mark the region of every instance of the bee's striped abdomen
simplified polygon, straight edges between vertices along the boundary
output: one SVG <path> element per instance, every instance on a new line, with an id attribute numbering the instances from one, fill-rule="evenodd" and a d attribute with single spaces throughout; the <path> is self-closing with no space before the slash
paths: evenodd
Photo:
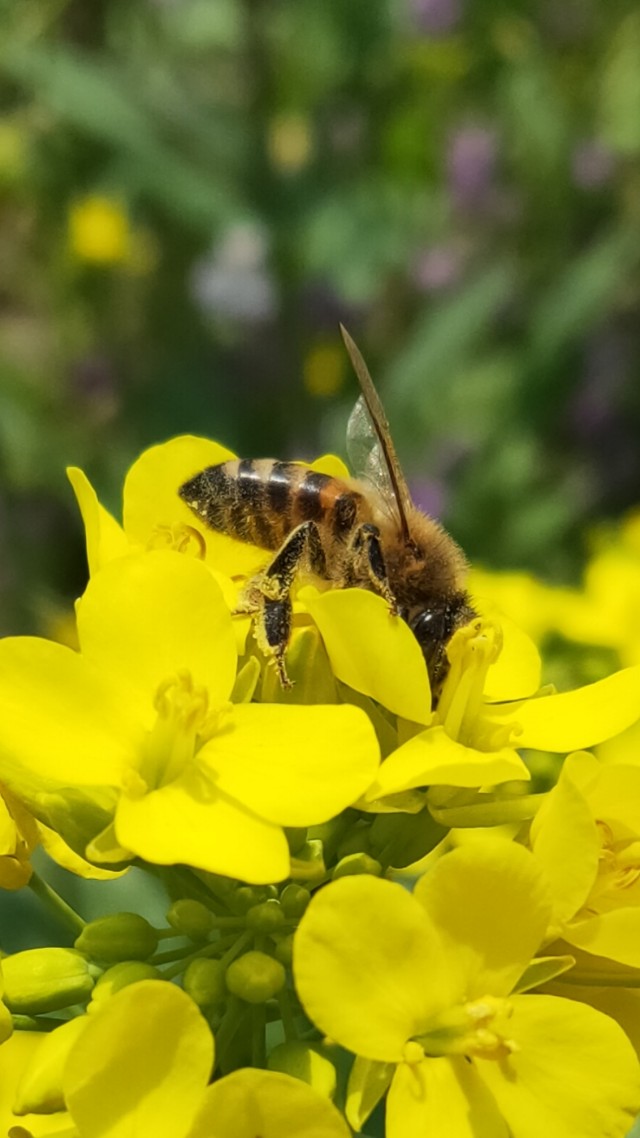
<path id="1" fill-rule="evenodd" d="M 192 478 L 179 489 L 180 498 L 212 529 L 268 550 L 277 550 L 290 532 L 303 522 L 326 520 L 332 537 L 344 541 L 358 518 L 362 496 L 339 479 L 310 470 L 300 464 L 281 462 L 272 459 L 254 460 L 229 460 L 206 469 Z"/>

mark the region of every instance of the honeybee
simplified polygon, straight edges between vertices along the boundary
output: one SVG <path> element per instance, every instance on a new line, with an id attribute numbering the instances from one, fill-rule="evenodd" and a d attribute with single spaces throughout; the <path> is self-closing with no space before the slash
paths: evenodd
<path id="1" fill-rule="evenodd" d="M 386 416 L 361 353 L 347 331 L 341 326 L 342 337 L 362 389 L 348 422 L 347 451 L 357 477 L 344 480 L 311 470 L 302 464 L 269 459 L 228 461 L 197 473 L 180 487 L 179 496 L 209 528 L 276 554 L 245 589 L 241 610 L 255 614 L 255 632 L 260 648 L 275 665 L 282 687 L 291 686 L 284 661 L 292 624 L 291 588 L 300 569 L 332 583 L 337 588 L 362 587 L 385 598 L 392 614 L 407 622 L 422 649 L 436 699 L 448 667 L 446 645 L 455 631 L 476 616 L 465 590 L 466 560 L 460 548 L 437 521 L 421 512 L 413 503 L 392 442 Z"/>

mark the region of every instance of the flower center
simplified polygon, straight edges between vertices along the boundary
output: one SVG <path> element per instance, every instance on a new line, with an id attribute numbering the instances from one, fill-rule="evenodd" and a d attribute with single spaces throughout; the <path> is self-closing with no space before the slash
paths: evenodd
<path id="1" fill-rule="evenodd" d="M 206 550 L 206 543 L 202 534 L 195 528 L 187 524 L 177 523 L 170 525 L 160 524 L 156 525 L 147 543 L 147 550 L 172 550 L 189 555 L 201 560 L 205 560 Z"/>
<path id="2" fill-rule="evenodd" d="M 416 1062 L 416 1045 L 420 1046 L 426 1055 L 434 1057 L 458 1054 L 490 1060 L 500 1060 L 518 1050 L 518 1044 L 509 1036 L 508 1023 L 513 1011 L 511 1004 L 504 998 L 486 996 L 441 1013 L 432 1020 L 423 1034 L 407 1043 L 405 1050 L 405 1062 Z"/>
<path id="3" fill-rule="evenodd" d="M 207 688 L 196 684 L 189 670 L 180 670 L 177 674 L 166 679 L 159 685 L 154 698 L 156 719 L 145 740 L 141 761 L 137 769 L 129 772 L 127 787 L 128 791 L 137 796 L 169 784 L 179 778 L 196 753 L 200 744 L 213 735 L 220 727 L 222 720 L 230 715 L 232 704 L 225 704 L 211 710 Z"/>
<path id="4" fill-rule="evenodd" d="M 502 645 L 502 632 L 498 625 L 480 618 L 456 632 L 447 648 L 450 664 L 450 670 L 444 682 L 437 714 L 449 737 L 466 745 L 478 745 L 478 730 L 482 732 L 480 723 L 485 682 L 489 667 L 498 659 Z"/>

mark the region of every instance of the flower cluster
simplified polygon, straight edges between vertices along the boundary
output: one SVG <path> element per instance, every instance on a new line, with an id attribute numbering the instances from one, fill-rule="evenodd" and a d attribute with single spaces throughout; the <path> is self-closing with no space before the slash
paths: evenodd
<path id="1" fill-rule="evenodd" d="M 337 589 L 300 577 L 286 666 L 295 685 L 283 690 L 239 603 L 247 580 L 265 561 L 265 552 L 206 529 L 179 498 L 177 488 L 195 472 L 233 456 L 217 443 L 188 436 L 149 449 L 134 463 L 125 481 L 122 525 L 104 509 L 81 470 L 69 472 L 85 525 L 90 580 L 76 607 L 77 647 L 35 637 L 0 640 L 0 887 L 28 887 L 64 921 L 73 942 L 26 948 L 2 958 L 0 1115 L 4 1134 L 124 1138 L 135 1132 L 165 1138 L 348 1138 L 349 1132 L 402 1138 L 431 1133 L 463 1138 L 527 1138 L 545 1131 L 557 1138 L 624 1138 L 640 1108 L 638 976 L 640 969 L 640 764 L 633 752 L 611 766 L 587 750 L 627 736 L 640 716 L 640 664 L 630 655 L 626 667 L 571 692 L 543 686 L 541 657 L 530 635 L 486 606 L 448 644 L 449 669 L 436 701 L 418 641 L 381 598 L 363 589 Z M 111 908 L 88 922 L 52 890 L 39 847 L 84 883 L 79 897 L 91 898 L 91 879 L 137 879 L 163 891 L 157 918 Z M 340 460 L 328 455 L 312 465 L 321 473 L 344 474 Z"/>

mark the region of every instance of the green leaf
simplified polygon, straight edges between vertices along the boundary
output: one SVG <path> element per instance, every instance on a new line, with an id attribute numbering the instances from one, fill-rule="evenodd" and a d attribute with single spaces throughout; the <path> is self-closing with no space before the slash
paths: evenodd
<path id="1" fill-rule="evenodd" d="M 416 397 L 425 403 L 431 394 L 436 397 L 443 382 L 462 367 L 463 363 L 486 337 L 491 320 L 499 309 L 509 298 L 513 285 L 513 273 L 510 264 L 501 263 L 481 272 L 453 297 L 434 308 L 428 308 L 418 320 L 403 351 L 399 353 L 387 373 L 386 381 L 393 398 L 397 404 L 414 406 Z"/>
<path id="2" fill-rule="evenodd" d="M 611 42 L 601 77 L 599 95 L 599 118 L 602 137 L 610 146 L 624 154 L 636 154 L 640 149 L 640 12 L 633 10 L 617 27 Z"/>
<path id="3" fill-rule="evenodd" d="M 96 65 L 76 52 L 63 48 L 45 48 L 37 44 L 21 45 L 8 40 L 3 46 L 0 56 L 0 71 L 33 92 L 40 103 L 66 124 L 125 155 L 131 181 L 140 187 L 180 221 L 208 230 L 214 225 L 225 222 L 237 213 L 226 189 L 161 138 L 152 117 L 136 104 L 119 69 L 103 61 Z"/>
<path id="4" fill-rule="evenodd" d="M 530 363 L 535 367 L 542 368 L 549 364 L 558 352 L 588 329 L 594 321 L 601 322 L 603 315 L 611 306 L 618 288 L 640 258 L 640 236 L 637 231 L 621 227 L 608 234 L 571 262 L 563 273 L 549 287 L 532 313 Z"/>

